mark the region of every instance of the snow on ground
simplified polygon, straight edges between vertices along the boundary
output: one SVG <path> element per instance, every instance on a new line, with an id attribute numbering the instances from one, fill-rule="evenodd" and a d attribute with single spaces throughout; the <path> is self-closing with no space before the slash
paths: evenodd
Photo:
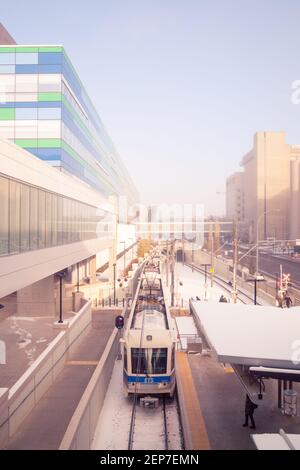
<path id="1" fill-rule="evenodd" d="M 168 434 L 169 450 L 183 450 L 183 439 L 181 431 L 181 427 L 178 408 L 178 403 L 175 399 L 171 402 L 167 403 L 166 413 Z"/>
<path id="2" fill-rule="evenodd" d="M 103 407 L 99 419 L 92 445 L 92 450 L 127 450 L 129 435 L 132 410 L 132 401 L 124 396 L 123 387 L 123 361 L 116 361 L 112 376 L 106 395 Z"/>
<path id="3" fill-rule="evenodd" d="M 216 285 L 212 288 L 209 272 L 207 276 L 207 288 L 205 288 L 205 276 L 197 271 L 192 272 L 192 269 L 177 262 L 175 270 L 175 281 L 176 301 L 180 306 L 182 298 L 184 307 L 188 307 L 189 299 L 193 297 L 195 299 L 197 295 L 202 300 L 206 299 L 210 301 L 214 301 L 218 302 L 221 296 L 224 295 L 229 302 L 230 296 L 228 292 Z M 183 285 L 179 286 L 181 282 Z"/>
<path id="4" fill-rule="evenodd" d="M 188 346 L 188 338 L 195 337 L 199 337 L 198 333 L 194 320 L 192 316 L 187 316 L 183 317 L 175 317 L 176 327 L 180 340 L 181 349 L 186 350 Z"/>
<path id="5" fill-rule="evenodd" d="M 184 317 L 177 317 L 175 318 L 178 332 L 180 335 L 191 336 L 198 336 L 198 332 L 193 318 L 192 316 L 188 316 Z"/>
<path id="6" fill-rule="evenodd" d="M 133 398 L 125 398 L 123 390 L 123 368 L 122 361 L 116 361 L 111 380 L 107 392 L 102 411 L 99 418 L 92 446 L 92 450 L 127 450 L 131 421 L 133 402 Z M 164 426 L 162 402 L 160 402 L 158 409 L 143 408 L 137 405 L 136 412 L 136 416 L 133 448 L 144 450 L 165 450 Z M 170 402 L 168 399 L 166 403 L 167 415 L 167 421 L 169 437 L 169 446 L 170 450 L 179 450 L 182 448 L 180 426 L 176 401 Z"/>

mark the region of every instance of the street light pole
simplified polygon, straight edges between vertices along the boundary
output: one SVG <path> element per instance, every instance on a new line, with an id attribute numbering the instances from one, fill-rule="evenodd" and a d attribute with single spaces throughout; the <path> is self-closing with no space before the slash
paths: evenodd
<path id="1" fill-rule="evenodd" d="M 214 283 L 214 234 L 212 231 L 211 236 L 211 286 L 213 289 Z"/>
<path id="2" fill-rule="evenodd" d="M 114 276 L 114 306 L 116 306 L 116 263 L 113 264 Z"/>
<path id="3" fill-rule="evenodd" d="M 252 279 L 250 279 L 246 282 L 254 282 L 254 305 L 257 305 L 257 283 L 260 282 L 265 282 L 265 280 L 263 276 L 255 275 L 256 276 Z"/>
<path id="4" fill-rule="evenodd" d="M 202 265 L 205 269 L 205 300 L 207 300 L 207 267 L 209 267 L 212 265 L 208 264 L 202 264 L 201 267 Z"/>
<path id="5" fill-rule="evenodd" d="M 175 289 L 175 274 L 174 270 L 175 266 L 174 267 L 175 261 L 175 240 L 174 240 L 171 245 L 171 306 L 174 307 L 174 303 L 175 297 L 174 299 Z"/>
<path id="6" fill-rule="evenodd" d="M 234 252 L 233 271 L 233 275 L 232 286 L 233 290 L 232 292 L 232 296 L 234 303 L 237 303 L 237 266 L 239 261 L 238 260 L 238 228 L 237 223 L 235 220 L 234 227 Z"/>

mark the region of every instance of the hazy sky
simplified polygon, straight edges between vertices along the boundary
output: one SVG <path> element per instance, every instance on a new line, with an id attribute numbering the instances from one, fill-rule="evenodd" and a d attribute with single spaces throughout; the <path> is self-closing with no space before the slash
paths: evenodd
<path id="1" fill-rule="evenodd" d="M 64 44 L 119 152 L 135 181 L 143 201 L 149 203 L 204 202 L 207 213 L 222 213 L 224 206 L 224 196 L 215 194 L 225 190 L 225 179 L 232 172 L 239 169 L 241 158 L 252 147 L 253 135 L 257 130 L 286 130 L 288 143 L 300 145 L 300 106 L 291 105 L 291 83 L 300 78 L 300 0 L 52 0 L 46 3 L 35 0 L 12 0 L 1 5 L 1 20 L 18 42 L 26 44 L 47 43 Z"/>

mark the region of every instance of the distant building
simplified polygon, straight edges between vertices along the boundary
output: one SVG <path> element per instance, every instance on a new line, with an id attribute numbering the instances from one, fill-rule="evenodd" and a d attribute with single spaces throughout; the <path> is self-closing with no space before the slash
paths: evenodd
<path id="1" fill-rule="evenodd" d="M 257 225 L 258 223 L 259 240 L 274 238 L 278 240 L 294 240 L 300 238 L 300 146 L 294 146 L 286 144 L 286 136 L 284 132 L 257 132 L 254 137 L 253 149 L 245 155 L 241 163 L 245 171 L 235 173 L 227 179 L 226 201 L 227 205 L 226 210 L 227 219 L 244 222 L 243 229 L 243 236 L 251 242 L 256 242 Z"/>
<path id="2" fill-rule="evenodd" d="M 3 25 L 0 22 L 0 45 L 16 45 L 16 43 L 15 41 Z"/>
<path id="3" fill-rule="evenodd" d="M 240 222 L 244 220 L 244 172 L 236 172 L 227 179 L 226 184 L 226 219 Z"/>
<path id="4" fill-rule="evenodd" d="M 290 213 L 290 237 L 293 241 L 300 238 L 300 146 L 291 146 L 291 157 L 290 161 L 291 169 L 290 202 L 289 215 Z"/>
<path id="5" fill-rule="evenodd" d="M 285 141 L 286 136 L 284 132 L 257 132 L 254 137 L 254 144 L 253 148 L 243 159 L 241 164 L 244 168 L 244 184 L 245 218 L 249 227 L 249 235 L 250 241 L 256 240 L 256 234 L 257 222 L 259 226 L 259 238 L 260 240 L 274 237 L 279 240 L 285 240 L 289 237 L 290 211 L 290 179 L 291 175 L 290 160 L 291 148 Z"/>

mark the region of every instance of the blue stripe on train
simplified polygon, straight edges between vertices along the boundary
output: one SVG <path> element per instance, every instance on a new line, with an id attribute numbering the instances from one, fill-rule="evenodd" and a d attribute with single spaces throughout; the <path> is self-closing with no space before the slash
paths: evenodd
<path id="1" fill-rule="evenodd" d="M 171 383 L 171 379 L 170 376 L 153 376 L 149 377 L 141 376 L 129 376 L 127 377 L 125 373 L 124 375 L 126 379 L 127 379 L 128 383 L 136 383 L 152 384 L 156 384 L 164 382 L 167 383 Z"/>

